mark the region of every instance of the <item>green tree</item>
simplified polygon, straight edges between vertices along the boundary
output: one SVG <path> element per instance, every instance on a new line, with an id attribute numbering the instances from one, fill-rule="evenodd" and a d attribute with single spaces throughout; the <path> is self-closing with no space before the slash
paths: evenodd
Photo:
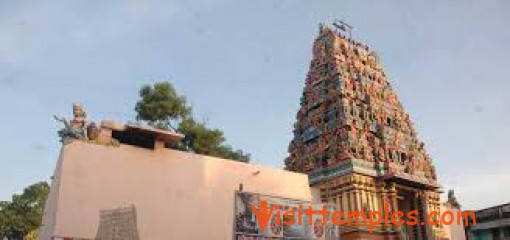
<path id="1" fill-rule="evenodd" d="M 250 158 L 249 154 L 244 153 L 242 150 L 233 150 L 231 146 L 228 145 L 224 142 L 226 141 L 223 135 L 223 132 L 217 129 L 210 129 L 205 126 L 205 124 L 197 122 L 192 118 L 186 118 L 179 124 L 178 132 L 183 133 L 189 141 L 189 143 L 195 152 L 201 154 L 236 160 L 243 162 L 249 162 Z"/>
<path id="2" fill-rule="evenodd" d="M 39 182 L 37 183 L 26 187 L 21 195 L 14 194 L 11 201 L 0 202 L 0 239 L 4 237 L 11 239 L 22 239 L 29 233 L 34 231 L 41 226 L 43 212 L 46 199 L 49 193 L 49 185 L 45 182 Z"/>
<path id="3" fill-rule="evenodd" d="M 171 129 L 176 130 L 173 126 L 174 122 L 187 117 L 191 114 L 191 107 L 187 106 L 186 98 L 177 94 L 172 84 L 168 82 L 159 82 L 154 84 L 154 86 L 149 85 L 145 85 L 140 89 L 139 94 L 141 99 L 136 103 L 135 110 L 137 113 L 137 120 L 144 120 L 151 126 L 166 129 L 173 128 Z"/>
<path id="4" fill-rule="evenodd" d="M 145 121 L 151 126 L 162 129 L 171 129 L 179 132 L 185 134 L 184 146 L 178 146 L 179 149 L 191 148 L 196 153 L 213 156 L 245 162 L 249 162 L 250 155 L 240 150 L 234 150 L 230 145 L 226 144 L 226 140 L 221 130 L 208 128 L 204 123 L 197 122 L 192 115 L 192 108 L 188 105 L 185 97 L 177 94 L 173 86 L 170 82 L 159 82 L 152 85 L 143 85 L 139 91 L 140 99 L 136 104 L 135 109 L 137 113 L 136 119 L 139 121 Z"/>

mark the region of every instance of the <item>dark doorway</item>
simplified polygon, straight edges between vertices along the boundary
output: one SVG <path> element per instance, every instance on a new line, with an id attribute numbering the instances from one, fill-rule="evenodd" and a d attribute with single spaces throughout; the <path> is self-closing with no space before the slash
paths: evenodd
<path id="1" fill-rule="evenodd" d="M 411 191 L 399 189 L 397 193 L 398 206 L 398 210 L 404 213 L 404 217 L 402 219 L 406 221 L 413 221 L 415 220 L 408 217 L 408 213 L 412 211 L 418 209 L 415 203 L 416 201 L 415 193 Z M 407 224 L 400 225 L 400 238 L 403 240 L 420 240 L 419 236 L 419 231 L 416 225 L 412 226 Z M 414 214 L 414 217 L 419 220 L 418 214 Z"/>

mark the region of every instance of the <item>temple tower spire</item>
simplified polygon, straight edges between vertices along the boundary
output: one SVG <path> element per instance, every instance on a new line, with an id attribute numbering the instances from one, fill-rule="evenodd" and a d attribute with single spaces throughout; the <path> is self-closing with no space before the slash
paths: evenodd
<path id="1" fill-rule="evenodd" d="M 352 27 L 344 22 L 340 21 L 334 23 L 332 28 L 321 23 L 319 33 L 313 44 L 313 54 L 301 99 L 301 106 L 297 114 L 297 121 L 294 126 L 294 137 L 289 146 L 289 155 L 285 161 L 286 169 L 309 174 L 311 185 L 320 188 L 323 200 L 335 202 L 340 210 L 377 210 L 388 204 L 403 211 L 418 208 L 422 217 L 427 212 L 439 208 L 438 200 L 438 186 L 434 166 L 424 147 L 424 143 L 419 140 L 414 127 L 393 89 L 376 52 L 364 44 L 351 38 L 350 33 Z M 432 231 L 429 226 L 418 226 L 407 230 L 406 234 L 415 239 L 434 239 L 430 235 Z M 376 232 L 383 235 L 392 234 L 397 235 L 406 230 L 394 226 L 381 226 Z M 354 231 L 352 237 L 364 237 L 363 226 Z"/>

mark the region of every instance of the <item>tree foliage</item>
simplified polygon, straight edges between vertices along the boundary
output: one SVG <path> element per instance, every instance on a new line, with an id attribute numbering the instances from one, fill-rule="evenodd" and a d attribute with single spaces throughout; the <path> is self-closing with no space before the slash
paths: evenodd
<path id="1" fill-rule="evenodd" d="M 186 103 L 186 98 L 177 94 L 173 86 L 168 82 L 159 82 L 154 84 L 154 86 L 149 85 L 145 85 L 140 89 L 139 94 L 141 99 L 136 103 L 135 110 L 137 113 L 137 120 L 142 120 L 147 121 L 148 124 L 155 127 L 167 129 L 173 128 L 172 123 L 174 121 L 188 117 L 191 113 L 191 108 Z"/>
<path id="2" fill-rule="evenodd" d="M 205 124 L 197 122 L 192 118 L 186 118 L 181 122 L 179 126 L 178 131 L 184 134 L 188 138 L 186 139 L 191 139 L 190 144 L 192 145 L 192 149 L 196 152 L 202 154 L 224 158 L 228 159 L 232 159 L 244 162 L 249 162 L 250 156 L 241 150 L 233 150 L 231 146 L 225 144 L 225 139 L 223 135 L 223 132 L 217 129 L 210 129 L 205 126 Z"/>
<path id="3" fill-rule="evenodd" d="M 39 182 L 25 188 L 22 194 L 14 194 L 11 201 L 0 202 L 0 239 L 6 237 L 9 239 L 23 239 L 28 234 L 37 230 L 41 226 L 43 212 L 46 199 L 49 193 L 49 185 L 45 182 Z"/>
<path id="4" fill-rule="evenodd" d="M 136 119 L 145 121 L 151 126 L 162 129 L 172 129 L 184 134 L 186 136 L 183 142 L 187 146 L 180 146 L 177 148 L 184 149 L 189 148 L 197 153 L 245 162 L 249 161 L 250 155 L 240 150 L 234 150 L 230 145 L 226 144 L 226 140 L 221 130 L 208 128 L 204 123 L 197 122 L 192 115 L 192 108 L 188 105 L 185 97 L 177 94 L 173 86 L 170 82 L 159 82 L 152 85 L 143 85 L 139 91 L 140 99 L 136 104 L 135 109 L 137 113 Z"/>

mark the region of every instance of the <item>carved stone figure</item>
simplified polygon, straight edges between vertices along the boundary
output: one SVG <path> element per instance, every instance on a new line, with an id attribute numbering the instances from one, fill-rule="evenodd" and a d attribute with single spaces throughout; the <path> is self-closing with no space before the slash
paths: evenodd
<path id="1" fill-rule="evenodd" d="M 68 120 L 62 117 L 54 116 L 55 120 L 64 123 L 64 128 L 58 131 L 58 134 L 61 139 L 60 141 L 64 144 L 67 144 L 71 142 L 75 139 L 87 139 L 86 128 L 87 130 L 86 113 L 82 105 L 78 103 L 73 103 L 73 111 L 74 119 Z"/>
<path id="2" fill-rule="evenodd" d="M 89 141 L 97 141 L 99 137 L 100 132 L 100 128 L 93 122 L 87 126 L 87 137 Z"/>

